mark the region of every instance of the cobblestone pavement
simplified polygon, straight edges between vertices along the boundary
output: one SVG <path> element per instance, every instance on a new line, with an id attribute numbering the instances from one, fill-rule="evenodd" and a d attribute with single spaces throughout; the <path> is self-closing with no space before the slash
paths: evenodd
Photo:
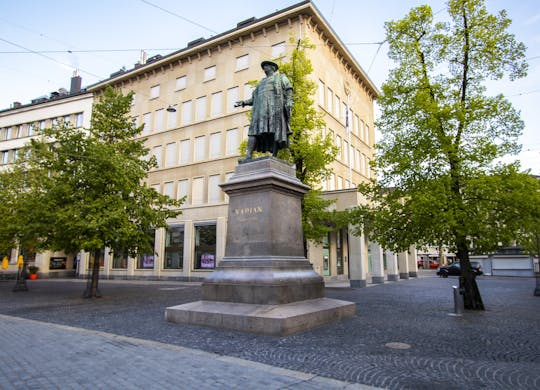
<path id="1" fill-rule="evenodd" d="M 181 388 L 306 388 L 321 389 L 347 387 L 347 382 L 391 389 L 540 389 L 540 298 L 533 296 L 535 278 L 478 277 L 478 283 L 486 308 L 484 312 L 466 312 L 462 317 L 450 316 L 453 310 L 452 285 L 458 284 L 456 278 L 440 279 L 430 271 L 422 271 L 421 277 L 359 289 L 327 287 L 326 297 L 356 302 L 357 312 L 354 318 L 323 326 L 305 333 L 284 337 L 262 336 L 202 327 L 173 324 L 163 321 L 166 307 L 200 299 L 200 285 L 180 282 L 100 281 L 101 298 L 90 300 L 81 298 L 85 285 L 83 280 L 46 280 L 28 281 L 29 291 L 12 293 L 13 281 L 0 282 L 0 310 L 2 327 L 0 372 L 4 378 L 13 369 L 28 380 L 32 372 L 50 379 L 57 377 L 63 378 L 74 388 L 84 388 L 80 379 L 93 379 L 103 388 L 153 388 L 167 388 L 167 384 Z M 7 382 L 7 388 L 56 388 L 58 381 L 42 386 L 37 382 Z M 125 369 L 140 375 L 140 382 L 124 383 L 118 373 Z M 20 323 L 32 330 L 33 337 L 7 333 L 5 329 L 20 329 Z M 180 346 L 211 354 L 190 351 L 193 355 L 182 356 Z M 145 366 L 141 346 L 148 349 L 150 365 Z M 290 370 L 281 376 L 272 372 L 269 366 Z M 48 346 L 49 352 L 38 353 L 41 341 Z M 267 382 L 267 373 L 277 377 L 276 382 Z M 75 373 L 80 374 L 79 382 L 69 382 Z M 325 377 L 343 382 L 322 383 Z M 42 322 L 22 321 L 10 317 L 30 319 Z M 254 368 L 247 361 L 262 363 Z M 59 362 L 50 369 L 51 360 Z M 119 375 L 119 383 L 110 377 Z M 68 325 L 69 329 L 50 324 Z M 114 359 L 113 346 L 119 355 Z M 12 346 L 4 353 L 4 345 Z"/>

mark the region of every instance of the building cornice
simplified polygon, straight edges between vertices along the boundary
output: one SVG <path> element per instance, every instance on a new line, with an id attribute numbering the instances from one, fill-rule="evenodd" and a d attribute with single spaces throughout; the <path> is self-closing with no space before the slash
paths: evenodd
<path id="1" fill-rule="evenodd" d="M 255 39 L 255 35 L 268 33 L 271 29 L 279 29 L 282 25 L 291 24 L 295 20 L 309 24 L 314 31 L 320 35 L 322 39 L 339 58 L 343 65 L 366 90 L 372 99 L 376 99 L 379 94 L 378 90 L 315 6 L 311 1 L 305 1 L 258 19 L 253 18 L 239 23 L 237 27 L 207 39 L 202 39 L 191 42 L 187 47 L 157 59 L 149 63 L 124 71 L 118 72 L 111 77 L 89 86 L 85 90 L 92 92 L 98 92 L 108 85 L 121 86 L 143 78 L 150 78 L 156 74 L 178 66 L 185 62 L 190 63 L 204 56 L 212 56 L 214 52 L 219 52 L 236 44 Z"/>

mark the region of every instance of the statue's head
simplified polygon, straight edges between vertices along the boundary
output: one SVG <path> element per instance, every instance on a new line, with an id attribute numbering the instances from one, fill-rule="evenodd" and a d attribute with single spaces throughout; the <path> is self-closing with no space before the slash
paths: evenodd
<path id="1" fill-rule="evenodd" d="M 264 71 L 264 67 L 267 65 L 269 65 L 273 67 L 275 73 L 279 68 L 279 67 L 275 62 L 269 61 L 264 61 L 261 63 L 261 67 Z"/>

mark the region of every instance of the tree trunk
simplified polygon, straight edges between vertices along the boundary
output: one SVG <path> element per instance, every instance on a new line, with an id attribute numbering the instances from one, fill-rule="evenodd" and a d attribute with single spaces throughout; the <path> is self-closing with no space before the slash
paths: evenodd
<path id="1" fill-rule="evenodd" d="M 99 273 L 100 268 L 99 259 L 101 252 L 100 248 L 94 251 L 94 260 L 92 268 L 92 272 L 90 278 L 88 278 L 87 285 L 86 289 L 83 295 L 84 298 L 97 298 L 102 297 L 98 289 Z"/>
<path id="2" fill-rule="evenodd" d="M 485 310 L 483 303 L 476 281 L 476 276 L 472 271 L 469 258 L 469 252 L 465 237 L 461 237 L 458 241 L 458 245 L 457 256 L 460 262 L 461 268 L 461 275 L 459 279 L 459 286 L 464 296 L 464 308 L 470 310 Z"/>

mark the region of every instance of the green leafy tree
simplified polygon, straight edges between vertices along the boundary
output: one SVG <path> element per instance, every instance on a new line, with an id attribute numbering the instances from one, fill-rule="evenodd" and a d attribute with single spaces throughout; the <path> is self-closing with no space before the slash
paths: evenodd
<path id="1" fill-rule="evenodd" d="M 303 183 L 311 187 L 311 189 L 302 201 L 302 219 L 304 236 L 305 240 L 312 240 L 319 242 L 328 232 L 337 230 L 343 226 L 343 214 L 336 211 L 327 210 L 335 202 L 322 198 L 320 183 L 327 179 L 331 172 L 330 164 L 335 160 L 338 151 L 330 134 L 324 135 L 322 131 L 325 125 L 322 112 L 316 110 L 313 97 L 317 88 L 315 82 L 308 76 L 314 71 L 307 52 L 315 47 L 306 39 L 300 39 L 296 41 L 291 37 L 291 43 L 297 46 L 292 52 L 290 61 L 280 65 L 280 69 L 289 79 L 293 86 L 293 108 L 290 122 L 292 134 L 290 138 L 290 147 L 282 152 L 281 157 L 289 161 L 295 165 L 297 178 Z"/>
<path id="2" fill-rule="evenodd" d="M 368 185 L 361 185 L 360 189 L 372 202 L 371 206 L 359 208 L 357 216 L 370 235 L 386 248 L 399 251 L 414 245 L 447 244 L 456 254 L 462 265 L 460 286 L 464 291 L 466 309 L 484 309 L 480 293 L 470 267 L 469 255 L 474 251 L 492 251 L 501 243 L 509 243 L 520 236 L 520 219 L 531 212 L 530 201 L 536 188 L 526 174 L 520 173 L 518 164 L 503 165 L 497 162 L 501 157 L 519 151 L 517 140 L 524 126 L 518 113 L 502 95 L 487 96 L 486 80 L 499 80 L 507 74 L 511 80 L 526 76 L 525 48 L 507 30 L 511 22 L 504 10 L 495 16 L 488 13 L 482 0 L 449 0 L 447 9 L 449 21 L 441 23 L 434 22 L 432 9 L 428 6 L 414 7 L 404 19 L 385 23 L 390 58 L 396 63 L 383 87 L 378 101 L 382 112 L 377 124 L 383 138 L 378 147 L 376 163 L 379 180 Z"/>
<path id="3" fill-rule="evenodd" d="M 145 184 L 147 172 L 157 164 L 154 158 L 146 158 L 148 150 L 144 145 L 145 139 L 137 138 L 143 128 L 136 126 L 129 114 L 133 93 L 124 95 L 108 86 L 93 109 L 90 129 L 77 129 L 68 123 L 61 123 L 49 129 L 44 129 L 41 140 L 33 140 L 13 173 L 24 185 L 17 213 L 23 223 L 18 229 L 18 236 L 22 239 L 36 242 L 36 249 L 66 250 L 69 254 L 84 250 L 93 254 L 92 274 L 85 292 L 86 297 L 98 296 L 99 257 L 102 250 L 107 246 L 113 252 L 122 252 L 133 256 L 154 250 L 150 247 L 148 232 L 151 228 L 165 227 L 167 218 L 172 218 L 180 214 L 178 207 L 183 203 L 160 194 Z"/>
<path id="4" fill-rule="evenodd" d="M 346 212 L 330 211 L 329 207 L 335 202 L 323 198 L 320 183 L 327 179 L 331 172 L 330 165 L 336 158 L 338 150 L 334 144 L 330 134 L 323 135 L 322 129 L 325 125 L 323 113 L 316 110 L 313 98 L 316 90 L 316 84 L 308 77 L 314 70 L 307 54 L 314 46 L 306 39 L 295 40 L 291 37 L 291 44 L 296 45 L 289 62 L 280 63 L 280 72 L 285 74 L 293 85 L 293 104 L 290 122 L 292 134 L 289 138 L 290 147 L 279 151 L 278 157 L 295 165 L 297 178 L 312 189 L 302 199 L 302 216 L 304 240 L 319 242 L 329 233 L 347 225 Z M 240 146 L 240 153 L 245 154 L 248 144 L 244 141 Z M 251 81 L 252 86 L 256 86 L 257 81 Z M 255 152 L 254 157 L 263 155 Z M 304 247 L 307 252 L 306 241 Z"/>

